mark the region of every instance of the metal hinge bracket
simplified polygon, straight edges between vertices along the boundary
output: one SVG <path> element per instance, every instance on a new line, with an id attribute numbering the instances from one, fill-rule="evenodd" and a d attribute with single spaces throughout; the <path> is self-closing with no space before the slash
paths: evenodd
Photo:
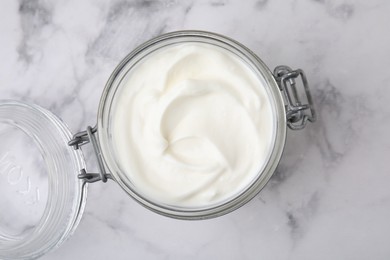
<path id="1" fill-rule="evenodd" d="M 113 179 L 111 174 L 106 173 L 103 160 L 101 153 L 100 148 L 97 142 L 95 135 L 97 131 L 97 127 L 93 127 L 88 126 L 86 130 L 78 133 L 74 135 L 72 139 L 68 143 L 68 145 L 73 147 L 75 150 L 82 148 L 80 147 L 91 142 L 98 162 L 99 172 L 97 173 L 88 173 L 85 169 L 81 169 L 78 178 L 83 180 L 89 183 L 100 181 L 107 182 L 108 179 Z"/>
<path id="2" fill-rule="evenodd" d="M 316 115 L 311 95 L 306 77 L 304 73 L 301 69 L 293 70 L 287 66 L 277 66 L 274 71 L 274 75 L 280 89 L 284 93 L 285 107 L 287 120 L 287 124 L 291 130 L 298 130 L 303 129 L 306 125 L 308 121 L 312 122 L 316 122 Z M 303 104 L 300 99 L 298 94 L 296 80 L 296 79 L 301 78 L 307 100 L 307 104 Z"/>

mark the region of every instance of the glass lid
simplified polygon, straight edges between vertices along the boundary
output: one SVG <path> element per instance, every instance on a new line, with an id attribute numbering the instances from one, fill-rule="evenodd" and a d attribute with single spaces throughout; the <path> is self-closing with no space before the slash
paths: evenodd
<path id="1" fill-rule="evenodd" d="M 3 100 L 0 104 L 0 138 L 1 142 L 0 151 L 0 259 L 29 259 L 38 257 L 58 246 L 73 232 L 79 221 L 84 208 L 86 197 L 86 184 L 79 180 L 77 176 L 79 169 L 84 168 L 84 161 L 81 152 L 72 149 L 67 144 L 72 135 L 66 125 L 50 112 L 38 106 L 15 101 Z"/>

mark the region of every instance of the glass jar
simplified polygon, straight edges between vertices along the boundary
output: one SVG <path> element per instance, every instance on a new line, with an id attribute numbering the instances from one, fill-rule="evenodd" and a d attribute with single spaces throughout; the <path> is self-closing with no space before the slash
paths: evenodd
<path id="1" fill-rule="evenodd" d="M 108 81 L 101 97 L 96 126 L 88 126 L 86 130 L 72 136 L 66 125 L 48 111 L 36 106 L 13 101 L 0 101 L 0 123 L 2 127 L 0 132 L 2 139 L 9 140 L 10 145 L 2 147 L 0 162 L 0 177 L 6 176 L 7 181 L 0 182 L 2 194 L 6 191 L 7 200 L 0 200 L 0 209 L 8 207 L 9 202 L 14 203 L 20 194 L 33 194 L 34 199 L 23 197 L 24 204 L 31 202 L 38 217 L 33 221 L 24 223 L 26 214 L 20 214 L 22 226 L 17 232 L 6 232 L 7 228 L 12 227 L 13 216 L 4 222 L 6 227 L 0 225 L 0 258 L 24 259 L 37 257 L 60 245 L 74 230 L 80 220 L 85 204 L 87 183 L 111 179 L 119 184 L 126 193 L 142 205 L 153 211 L 168 217 L 191 220 L 217 217 L 237 209 L 255 196 L 266 184 L 276 169 L 284 149 L 287 126 L 294 130 L 304 128 L 308 121 L 315 122 L 315 114 L 306 78 L 302 70 L 292 70 L 286 66 L 279 66 L 272 73 L 268 68 L 252 51 L 236 41 L 214 33 L 199 31 L 178 31 L 157 37 L 143 44 L 127 55 L 114 71 Z M 200 207 L 173 206 L 155 200 L 145 195 L 141 188 L 136 186 L 121 168 L 115 153 L 115 145 L 112 138 L 112 113 L 120 89 L 124 87 L 124 79 L 136 64 L 155 51 L 171 45 L 179 45 L 185 43 L 202 43 L 222 48 L 230 53 L 246 64 L 264 85 L 272 110 L 274 125 L 272 145 L 265 164 L 252 181 L 235 195 L 219 203 Z M 80 147 L 87 144 L 91 144 L 95 152 L 100 172 L 96 173 L 87 173 Z M 42 158 L 36 158 L 35 162 L 40 160 L 40 165 L 32 168 L 33 162 L 20 166 L 26 154 L 40 154 Z M 16 140 L 22 140 L 15 132 L 26 137 L 24 143 L 32 143 L 33 150 L 23 149 L 29 145 L 18 146 Z M 17 184 L 24 181 L 27 185 L 25 189 L 17 188 Z M 298 91 L 298 85 L 302 85 L 304 91 Z M 31 173 L 23 169 L 35 169 Z M 297 84 L 297 79 L 301 79 L 301 84 Z M 307 103 L 301 101 L 303 95 Z M 46 181 L 36 177 L 46 177 Z M 10 154 L 15 147 L 14 156 Z M 13 161 L 15 156 L 20 162 Z M 41 202 L 44 196 L 47 201 Z M 37 183 L 32 182 L 37 178 Z"/>

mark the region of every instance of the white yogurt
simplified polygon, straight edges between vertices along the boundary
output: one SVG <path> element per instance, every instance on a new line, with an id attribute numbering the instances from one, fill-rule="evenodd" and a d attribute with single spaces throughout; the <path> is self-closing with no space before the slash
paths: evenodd
<path id="1" fill-rule="evenodd" d="M 135 65 L 126 76 L 118 93 L 112 113 L 112 136 L 116 152 L 116 157 L 121 169 L 140 193 L 154 201 L 174 206 L 189 207 L 201 207 L 219 203 L 238 194 L 257 178 L 268 159 L 273 141 L 274 119 L 269 98 L 264 86 L 266 81 L 260 77 L 237 55 L 220 47 L 204 43 L 181 43 L 166 46 L 148 55 Z"/>

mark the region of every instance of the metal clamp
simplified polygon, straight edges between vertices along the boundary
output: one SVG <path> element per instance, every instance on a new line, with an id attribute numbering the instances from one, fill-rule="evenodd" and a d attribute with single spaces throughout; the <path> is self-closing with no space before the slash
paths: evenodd
<path id="1" fill-rule="evenodd" d="M 97 131 L 97 126 L 94 127 L 88 126 L 86 130 L 78 133 L 74 135 L 72 139 L 68 143 L 68 145 L 73 147 L 75 150 L 79 149 L 84 145 L 91 142 L 98 162 L 99 173 L 87 173 L 85 169 L 81 169 L 78 178 L 83 180 L 89 183 L 100 181 L 107 182 L 108 179 L 113 179 L 111 174 L 106 173 L 99 145 L 98 144 L 95 135 L 94 135 Z"/>
<path id="2" fill-rule="evenodd" d="M 277 66 L 274 71 L 274 75 L 280 89 L 284 94 L 287 123 L 290 129 L 294 130 L 298 130 L 303 129 L 306 125 L 308 121 L 312 122 L 316 122 L 316 115 L 311 95 L 306 77 L 304 73 L 301 69 L 293 70 L 287 66 Z M 302 104 L 297 91 L 296 84 L 296 79 L 300 77 L 302 82 L 305 92 L 308 104 Z"/>

